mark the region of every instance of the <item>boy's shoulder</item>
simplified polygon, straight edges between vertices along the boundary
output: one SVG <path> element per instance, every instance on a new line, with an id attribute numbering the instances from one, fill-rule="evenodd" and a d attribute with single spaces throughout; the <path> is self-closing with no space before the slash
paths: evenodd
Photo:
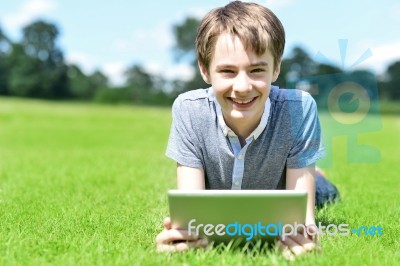
<path id="1" fill-rule="evenodd" d="M 296 89 L 282 89 L 273 85 L 271 88 L 270 97 L 271 102 L 275 108 L 288 108 L 290 112 L 294 112 L 295 113 L 301 110 L 315 110 L 317 109 L 315 101 L 311 94 L 305 91 Z"/>
<path id="2" fill-rule="evenodd" d="M 213 96 L 212 88 L 208 88 L 206 89 L 198 89 L 185 92 L 180 94 L 175 100 L 172 107 L 173 112 L 186 113 L 192 113 L 192 115 L 200 116 L 204 116 L 208 114 L 213 108 L 214 94 Z"/>
<path id="3" fill-rule="evenodd" d="M 294 89 L 290 89 L 280 88 L 276 86 L 271 86 L 270 99 L 272 101 L 284 102 L 285 101 L 293 101 L 297 102 L 312 101 L 313 99 L 311 95 L 307 92 L 302 90 Z"/>
<path id="4" fill-rule="evenodd" d="M 212 95 L 211 88 L 206 88 L 208 89 L 201 89 L 191 90 L 180 94 L 175 101 L 179 102 L 190 101 L 194 101 L 202 99 L 210 99 Z"/>

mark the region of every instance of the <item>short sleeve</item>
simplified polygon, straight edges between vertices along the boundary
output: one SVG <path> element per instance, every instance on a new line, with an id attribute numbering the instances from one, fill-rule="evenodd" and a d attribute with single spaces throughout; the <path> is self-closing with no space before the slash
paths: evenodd
<path id="1" fill-rule="evenodd" d="M 319 119 L 316 104 L 312 96 L 307 93 L 305 95 L 301 111 L 291 112 L 292 117 L 292 121 L 296 121 L 298 125 L 293 144 L 290 150 L 287 160 L 287 168 L 304 168 L 314 163 L 325 156 L 325 151 Z"/>
<path id="2" fill-rule="evenodd" d="M 167 147 L 166 156 L 176 161 L 180 164 L 185 166 L 197 168 L 203 168 L 203 166 L 200 155 L 199 146 L 195 137 L 195 133 L 191 124 L 190 111 L 190 100 L 188 104 L 179 97 L 174 101 L 172 108 L 172 124 L 169 138 Z"/>

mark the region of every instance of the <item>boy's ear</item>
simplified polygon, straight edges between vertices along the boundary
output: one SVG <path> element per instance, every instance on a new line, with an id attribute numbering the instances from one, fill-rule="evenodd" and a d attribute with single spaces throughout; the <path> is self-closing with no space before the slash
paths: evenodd
<path id="1" fill-rule="evenodd" d="M 209 77 L 208 72 L 205 66 L 198 61 L 198 65 L 199 67 L 200 73 L 203 79 L 207 84 L 211 84 Z"/>
<path id="2" fill-rule="evenodd" d="M 272 82 L 275 82 L 277 79 L 280 73 L 281 60 L 279 60 L 277 64 L 277 66 L 275 66 L 274 73 L 273 72 Z"/>

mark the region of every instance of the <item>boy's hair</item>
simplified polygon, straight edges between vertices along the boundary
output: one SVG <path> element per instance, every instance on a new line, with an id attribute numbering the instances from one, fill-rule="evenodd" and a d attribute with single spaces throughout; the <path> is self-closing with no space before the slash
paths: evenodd
<path id="1" fill-rule="evenodd" d="M 267 47 L 272 54 L 274 59 L 274 69 L 278 64 L 283 54 L 285 43 L 285 34 L 284 29 L 280 21 L 272 11 L 265 7 L 254 3 L 246 3 L 239 1 L 234 1 L 225 6 L 211 10 L 203 19 L 200 24 L 197 34 L 196 41 L 196 51 L 199 62 L 209 71 L 209 68 L 217 40 L 221 33 L 228 33 L 239 38 L 243 43 L 246 49 L 249 48 L 259 56 L 265 53 Z"/>

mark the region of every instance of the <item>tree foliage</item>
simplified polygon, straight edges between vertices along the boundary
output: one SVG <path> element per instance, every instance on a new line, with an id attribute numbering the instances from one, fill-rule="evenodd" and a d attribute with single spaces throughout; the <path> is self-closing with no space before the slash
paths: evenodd
<path id="1" fill-rule="evenodd" d="M 88 100 L 93 99 L 98 89 L 103 87 L 108 86 L 108 80 L 106 76 L 98 70 L 88 76 L 80 70 L 79 66 L 66 64 L 63 53 L 57 42 L 59 35 L 59 31 L 56 25 L 42 20 L 38 20 L 24 27 L 22 31 L 22 39 L 18 42 L 13 43 L 8 39 L 0 29 L 0 95 L 10 95 L 22 97 L 28 97 L 54 99 L 63 99 L 72 98 Z"/>
<path id="2" fill-rule="evenodd" d="M 181 60 L 186 59 L 196 71 L 194 77 L 189 81 L 182 83 L 182 87 L 176 88 L 177 89 L 173 92 L 177 94 L 190 90 L 209 87 L 209 86 L 202 78 L 198 69 L 197 60 L 195 50 L 195 41 L 198 27 L 200 23 L 198 19 L 191 17 L 187 17 L 182 23 L 174 25 L 173 29 L 175 40 L 175 44 L 173 52 L 175 57 L 178 61 Z"/>
<path id="3" fill-rule="evenodd" d="M 397 61 L 388 66 L 386 73 L 387 73 L 387 81 L 383 83 L 383 89 L 385 89 L 385 96 L 389 99 L 395 99 L 399 100 L 400 98 L 400 61 Z"/>
<path id="4" fill-rule="evenodd" d="M 11 47 L 11 42 L 7 36 L 5 35 L 0 26 L 0 95 L 8 95 L 9 93 L 8 84 L 9 70 L 8 65 L 7 63 Z"/>
<path id="5" fill-rule="evenodd" d="M 195 48 L 195 39 L 200 21 L 191 16 L 172 27 L 175 43 L 171 53 L 176 61 L 185 62 L 193 67 L 195 74 L 192 79 L 185 81 L 180 79 L 168 80 L 159 75 L 149 72 L 140 64 L 133 64 L 125 70 L 126 83 L 116 87 L 109 83 L 108 79 L 101 71 L 97 70 L 91 73 L 86 73 L 77 65 L 65 63 L 63 50 L 58 46 L 58 40 L 60 33 L 56 25 L 42 20 L 35 21 L 22 29 L 22 38 L 17 42 L 11 41 L 0 28 L 0 95 L 54 99 L 76 99 L 115 103 L 125 102 L 139 104 L 153 104 L 162 105 L 171 104 L 178 94 L 186 91 L 210 86 L 203 81 L 198 69 Z M 297 88 L 305 85 L 309 89 L 313 89 L 313 83 L 318 83 L 318 91 L 313 95 L 319 104 L 324 104 L 332 87 L 343 79 L 351 79 L 356 80 L 366 88 L 370 96 L 374 99 L 378 97 L 376 89 L 371 88 L 371 84 L 376 84 L 376 77 L 369 71 L 361 70 L 346 72 L 334 65 L 316 62 L 304 48 L 297 46 L 286 57 L 282 59 L 279 79 L 273 84 L 287 88 Z M 400 61 L 392 63 L 387 69 L 382 79 L 378 80 L 380 92 L 379 96 L 389 100 L 400 100 Z"/>
<path id="6" fill-rule="evenodd" d="M 96 93 L 100 88 L 104 88 L 108 86 L 108 78 L 104 74 L 99 71 L 96 71 L 90 75 L 86 75 L 77 65 L 70 65 L 67 72 L 68 76 L 70 93 L 73 98 L 88 100 L 93 99 Z"/>
<path id="7" fill-rule="evenodd" d="M 38 21 L 26 26 L 23 30 L 23 37 L 21 43 L 13 45 L 10 57 L 10 64 L 9 89 L 12 94 L 17 96 L 30 97 L 51 98 L 55 99 L 60 98 L 64 98 L 69 97 L 67 81 L 67 68 L 64 63 L 62 51 L 57 47 L 56 40 L 58 36 L 58 31 L 55 25 L 42 21 Z"/>
<path id="8" fill-rule="evenodd" d="M 175 58 L 178 60 L 182 59 L 182 57 L 187 57 L 192 63 L 196 60 L 194 43 L 196 38 L 197 30 L 199 26 L 200 22 L 199 20 L 193 17 L 188 17 L 180 24 L 175 24 L 173 27 L 173 31 L 175 39 L 175 44 L 174 48 Z"/>

